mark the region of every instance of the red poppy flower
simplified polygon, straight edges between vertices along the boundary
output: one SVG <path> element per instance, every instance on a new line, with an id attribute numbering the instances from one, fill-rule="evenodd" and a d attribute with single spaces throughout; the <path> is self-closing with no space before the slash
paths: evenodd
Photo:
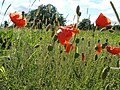
<path id="1" fill-rule="evenodd" d="M 19 27 L 26 26 L 26 18 L 24 17 L 23 19 L 22 14 L 21 14 L 17 12 L 13 12 L 15 13 L 10 13 L 9 16 L 11 20 L 15 25 Z"/>
<path id="2" fill-rule="evenodd" d="M 107 17 L 101 13 L 100 14 L 96 20 L 96 26 L 98 26 L 103 27 L 108 25 L 111 24 L 111 20 Z"/>
<path id="3" fill-rule="evenodd" d="M 85 57 L 83 51 L 82 54 L 82 61 L 84 61 Z"/>
<path id="4" fill-rule="evenodd" d="M 95 46 L 96 52 L 96 54 L 100 54 L 98 53 L 102 52 L 102 44 L 98 44 Z"/>
<path id="5" fill-rule="evenodd" d="M 120 54 L 120 48 L 118 47 L 106 46 L 106 50 L 110 53 L 114 55 Z"/>
<path id="6" fill-rule="evenodd" d="M 70 51 L 70 49 L 74 49 L 74 45 L 69 42 L 68 41 L 65 45 L 65 50 L 68 54 Z"/>
<path id="7" fill-rule="evenodd" d="M 62 45 L 63 45 L 70 40 L 70 38 L 76 34 L 76 33 L 80 33 L 80 32 L 79 28 L 77 31 L 76 28 L 72 25 L 68 26 L 60 26 L 58 31 L 57 32 L 58 39 Z"/>

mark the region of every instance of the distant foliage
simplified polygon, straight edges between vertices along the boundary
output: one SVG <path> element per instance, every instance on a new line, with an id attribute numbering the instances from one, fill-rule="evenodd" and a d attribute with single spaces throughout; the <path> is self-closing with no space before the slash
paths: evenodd
<path id="1" fill-rule="evenodd" d="M 81 29 L 86 30 L 91 29 L 91 23 L 90 19 L 81 19 L 83 20 L 79 23 L 78 28 Z"/>
<path id="2" fill-rule="evenodd" d="M 43 5 L 43 4 L 39 6 L 38 9 L 34 10 L 31 10 L 28 14 L 27 12 L 28 18 L 29 23 L 28 21 L 28 27 L 29 27 L 33 26 L 31 27 L 36 28 L 42 29 L 43 25 L 46 26 L 49 24 L 58 26 L 59 25 L 64 25 L 66 20 L 65 19 L 62 14 L 61 14 L 57 11 L 56 7 L 55 7 L 52 5 L 51 4 L 45 5 Z"/>

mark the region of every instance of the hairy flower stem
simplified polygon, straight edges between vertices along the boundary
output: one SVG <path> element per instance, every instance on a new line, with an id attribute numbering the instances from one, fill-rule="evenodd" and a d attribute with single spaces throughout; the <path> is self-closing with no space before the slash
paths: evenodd
<path id="1" fill-rule="evenodd" d="M 120 19 L 118 14 L 115 8 L 113 3 L 112 2 L 111 0 L 110 3 L 113 9 L 118 21 L 120 24 Z"/>
<path id="2" fill-rule="evenodd" d="M 78 27 L 80 16 L 77 15 L 77 21 L 76 28 L 76 32 L 79 32 L 78 31 Z M 77 47 L 78 44 L 76 42 L 75 47 L 75 54 L 78 53 L 78 45 Z M 74 42 L 75 41 L 77 37 L 77 33 L 76 33 L 74 37 L 74 39 L 73 44 Z M 75 57 L 74 60 L 75 62 Z"/>

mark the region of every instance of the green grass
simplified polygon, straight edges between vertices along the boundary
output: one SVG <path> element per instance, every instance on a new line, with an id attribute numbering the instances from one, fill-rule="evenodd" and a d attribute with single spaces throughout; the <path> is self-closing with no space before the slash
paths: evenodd
<path id="1" fill-rule="evenodd" d="M 118 56 L 114 56 L 104 50 L 98 55 L 98 59 L 96 61 L 95 58 L 95 44 L 99 43 L 98 42 L 98 39 L 100 39 L 100 43 L 105 43 L 107 38 L 108 39 L 109 45 L 114 46 L 120 47 L 119 45 L 120 39 L 120 32 L 116 31 L 112 33 L 106 31 L 104 32 L 95 31 L 94 36 L 93 38 L 93 32 L 91 31 L 81 31 L 80 35 L 79 33 L 78 35 L 78 39 L 79 37 L 80 41 L 78 45 L 78 49 L 80 56 L 76 59 L 74 61 L 74 53 L 75 51 L 73 50 L 69 53 L 64 52 L 64 47 L 59 43 L 56 41 L 52 51 L 48 52 L 48 45 L 53 43 L 53 38 L 51 38 L 51 31 L 46 32 L 44 31 L 25 29 L 27 28 L 21 28 L 23 29 L 5 30 L 0 31 L 2 39 L 6 38 L 11 37 L 8 42 L 11 42 L 11 48 L 9 49 L 5 48 L 1 48 L 0 51 L 0 90 L 106 90 L 119 90 L 120 86 L 120 69 L 110 69 L 105 79 L 102 79 L 101 77 L 103 69 L 107 67 L 108 65 L 111 67 L 116 67 L 117 63 L 117 61 L 119 58 Z M 81 56 L 82 51 L 83 52 L 85 53 L 85 61 L 82 61 Z M 90 42 L 90 46 L 88 46 L 88 42 Z M 81 39 L 84 38 L 84 40 Z M 35 46 L 37 45 L 38 47 Z"/>

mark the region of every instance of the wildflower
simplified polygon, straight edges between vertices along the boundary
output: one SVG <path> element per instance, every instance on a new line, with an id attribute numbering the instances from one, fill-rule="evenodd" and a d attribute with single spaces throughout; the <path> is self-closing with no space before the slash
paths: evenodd
<path id="1" fill-rule="evenodd" d="M 69 41 L 71 37 L 75 35 L 76 33 L 80 33 L 80 32 L 79 28 L 78 30 L 72 25 L 68 26 L 60 26 L 58 31 L 57 32 L 58 39 L 63 46 L 65 43 L 65 42 Z"/>
<path id="2" fill-rule="evenodd" d="M 101 13 L 100 14 L 96 20 L 96 26 L 98 26 L 103 27 L 108 25 L 111 24 L 111 20 L 107 17 Z"/>
<path id="3" fill-rule="evenodd" d="M 106 46 L 106 50 L 110 53 L 114 55 L 116 55 L 120 53 L 120 48 L 118 47 Z"/>
<path id="4" fill-rule="evenodd" d="M 22 14 L 17 12 L 13 12 L 15 13 L 10 13 L 9 16 L 11 20 L 16 26 L 21 27 L 26 26 L 26 19 L 23 15 L 23 12 Z"/>
<path id="5" fill-rule="evenodd" d="M 102 44 L 98 44 L 95 46 L 96 54 L 100 54 L 98 53 L 102 52 Z"/>
<path id="6" fill-rule="evenodd" d="M 57 32 L 57 39 L 59 40 L 60 44 L 64 45 L 65 46 L 65 50 L 68 54 L 69 53 L 71 48 L 73 49 L 74 47 L 75 46 L 68 41 L 72 38 L 70 37 L 74 36 L 76 33 L 80 33 L 80 32 L 79 28 L 78 30 L 72 25 L 68 26 L 60 26 L 58 31 Z"/>

